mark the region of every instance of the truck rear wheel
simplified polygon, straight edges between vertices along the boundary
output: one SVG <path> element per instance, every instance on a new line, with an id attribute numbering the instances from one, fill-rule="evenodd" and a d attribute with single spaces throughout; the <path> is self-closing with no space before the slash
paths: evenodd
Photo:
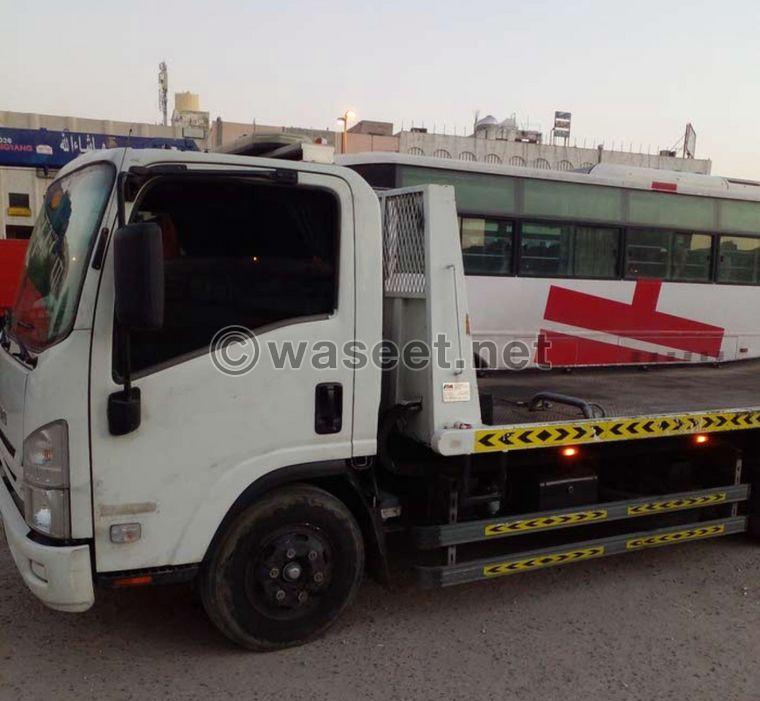
<path id="1" fill-rule="evenodd" d="M 265 651 L 301 644 L 323 633 L 354 598 L 362 577 L 364 561 L 364 549 L 360 528 L 344 504 L 327 492 L 308 485 L 294 485 L 269 494 L 249 507 L 234 520 L 223 536 L 212 556 L 201 572 L 200 585 L 204 607 L 212 622 L 231 640 L 252 650 Z"/>

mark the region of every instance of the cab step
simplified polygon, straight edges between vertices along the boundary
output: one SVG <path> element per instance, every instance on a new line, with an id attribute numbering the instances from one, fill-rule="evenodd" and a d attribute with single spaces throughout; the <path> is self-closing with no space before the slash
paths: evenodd
<path id="1" fill-rule="evenodd" d="M 647 497 L 638 499 L 601 503 L 580 507 L 568 508 L 509 516 L 498 519 L 489 519 L 442 525 L 417 527 L 412 530 L 413 543 L 419 549 L 428 549 L 497 539 L 543 531 L 616 521 L 620 520 L 734 503 L 747 500 L 749 496 L 749 485 L 740 484 L 715 488 Z"/>
<path id="2" fill-rule="evenodd" d="M 443 587 L 489 579 L 502 576 L 651 548 L 745 532 L 748 524 L 746 516 L 713 520 L 580 542 L 491 558 L 441 566 L 416 566 L 415 570 L 420 584 L 426 587 Z"/>

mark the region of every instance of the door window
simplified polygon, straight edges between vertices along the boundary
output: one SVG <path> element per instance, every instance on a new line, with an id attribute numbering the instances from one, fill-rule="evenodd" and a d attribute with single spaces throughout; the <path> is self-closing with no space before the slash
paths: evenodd
<path id="1" fill-rule="evenodd" d="M 165 283 L 165 323 L 161 330 L 133 332 L 131 340 L 132 361 L 135 371 L 176 362 L 208 352 L 213 337 L 226 326 L 243 326 L 255 332 L 277 325 L 333 313 L 337 305 L 338 204 L 332 193 L 316 188 L 273 185 L 243 179 L 219 178 L 205 180 L 169 178 L 151 183 L 138 201 L 133 220 L 158 223 L 163 235 Z"/>

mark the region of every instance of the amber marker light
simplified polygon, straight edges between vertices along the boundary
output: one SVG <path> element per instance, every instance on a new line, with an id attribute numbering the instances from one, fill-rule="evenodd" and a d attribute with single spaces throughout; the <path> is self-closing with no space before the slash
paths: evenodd
<path id="1" fill-rule="evenodd" d="M 149 585 L 153 583 L 153 577 L 149 575 L 144 575 L 142 576 L 137 576 L 125 578 L 122 578 L 114 580 L 112 585 L 119 588 L 124 587 L 136 587 Z"/>
<path id="2" fill-rule="evenodd" d="M 568 458 L 574 457 L 578 455 L 579 451 L 577 447 L 566 447 L 561 450 L 561 456 Z"/>
<path id="3" fill-rule="evenodd" d="M 709 438 L 707 435 L 701 434 L 696 434 L 693 439 L 696 444 L 701 445 L 707 444 L 709 442 Z"/>

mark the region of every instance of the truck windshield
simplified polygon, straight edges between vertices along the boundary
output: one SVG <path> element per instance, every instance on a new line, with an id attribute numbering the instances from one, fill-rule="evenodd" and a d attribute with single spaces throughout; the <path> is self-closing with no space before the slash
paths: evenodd
<path id="1" fill-rule="evenodd" d="M 80 293 L 95 232 L 109 197 L 114 177 L 114 168 L 108 164 L 98 164 L 77 171 L 53 183 L 49 188 L 31 236 L 21 279 L 11 317 L 10 335 L 29 349 L 39 352 L 59 341 L 69 333 L 74 323 Z"/>

